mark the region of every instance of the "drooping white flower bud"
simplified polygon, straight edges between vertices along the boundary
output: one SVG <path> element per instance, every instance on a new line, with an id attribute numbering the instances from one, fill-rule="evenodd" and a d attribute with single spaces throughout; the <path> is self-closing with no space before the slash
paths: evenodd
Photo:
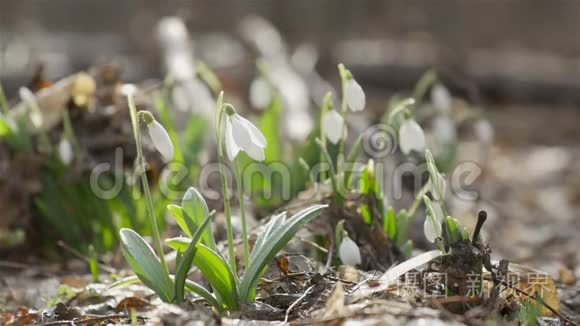
<path id="1" fill-rule="evenodd" d="M 236 113 L 232 106 L 226 107 L 225 128 L 223 128 L 225 133 L 224 138 L 226 150 L 226 153 L 230 161 L 234 161 L 238 154 L 241 150 L 245 151 L 251 158 L 259 162 L 263 161 L 265 158 L 264 148 L 268 144 L 264 136 L 258 128 L 248 120 Z"/>
<path id="2" fill-rule="evenodd" d="M 19 90 L 19 95 L 22 101 L 24 101 L 28 106 L 28 104 L 36 102 L 36 98 L 32 91 L 26 87 L 20 87 Z"/>
<path id="3" fill-rule="evenodd" d="M 452 106 L 452 98 L 447 88 L 441 84 L 436 84 L 431 90 L 431 101 L 434 107 L 442 113 L 447 114 L 451 112 Z"/>
<path id="4" fill-rule="evenodd" d="M 120 87 L 120 91 L 122 95 L 127 96 L 133 96 L 135 95 L 137 91 L 137 87 L 133 84 L 132 84 L 126 83 L 128 84 L 124 84 Z"/>
<path id="5" fill-rule="evenodd" d="M 351 239 L 347 236 L 344 236 L 341 243 L 339 247 L 339 256 L 343 264 L 355 266 L 361 263 L 361 257 L 360 250 L 357 244 Z"/>
<path id="6" fill-rule="evenodd" d="M 433 219 L 427 217 L 424 222 L 424 232 L 426 239 L 430 242 L 434 243 L 437 238 L 441 236 L 441 228 L 440 224 L 436 223 L 433 223 Z"/>
<path id="7" fill-rule="evenodd" d="M 272 98 L 272 91 L 270 86 L 268 82 L 261 78 L 253 80 L 250 86 L 249 93 L 249 97 L 250 103 L 253 107 L 262 109 L 268 106 Z"/>
<path id="8" fill-rule="evenodd" d="M 172 161 L 174 154 L 174 148 L 168 133 L 165 129 L 160 123 L 153 119 L 147 123 L 149 134 L 154 146 L 162 155 L 166 161 Z"/>
<path id="9" fill-rule="evenodd" d="M 456 138 L 456 129 L 453 120 L 448 116 L 444 115 L 440 115 L 435 118 L 432 123 L 433 132 L 438 141 L 444 144 L 451 144 L 455 142 Z"/>
<path id="10" fill-rule="evenodd" d="M 401 125 L 399 131 L 399 143 L 402 151 L 406 156 L 412 151 L 423 152 L 425 148 L 425 138 L 423 130 L 420 126 L 415 120 L 411 119 L 406 119 Z"/>
<path id="11" fill-rule="evenodd" d="M 344 121 L 343 117 L 335 110 L 330 110 L 324 115 L 323 120 L 323 126 L 325 134 L 328 140 L 334 144 L 337 144 L 342 138 L 342 136 Z M 344 135 L 346 138 L 346 129 Z"/>
<path id="12" fill-rule="evenodd" d="M 73 157 L 73 153 L 72 146 L 68 139 L 67 139 L 63 137 L 60 141 L 58 147 L 58 152 L 60 160 L 66 165 L 69 165 L 72 161 Z"/>
<path id="13" fill-rule="evenodd" d="M 474 126 L 476 137 L 481 141 L 487 144 L 489 144 L 493 143 L 494 139 L 494 129 L 491 124 L 487 119 L 479 119 L 475 124 Z"/>
<path id="14" fill-rule="evenodd" d="M 366 102 L 366 97 L 364 91 L 358 82 L 353 78 L 347 82 L 345 93 L 346 98 L 349 108 L 354 112 L 361 111 L 364 109 Z"/>

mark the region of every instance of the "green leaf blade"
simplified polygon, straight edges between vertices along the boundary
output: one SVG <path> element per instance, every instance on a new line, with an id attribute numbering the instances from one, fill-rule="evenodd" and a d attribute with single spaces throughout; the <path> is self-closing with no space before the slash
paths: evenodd
<path id="1" fill-rule="evenodd" d="M 193 265 L 195 265 L 207 279 L 216 293 L 218 299 L 222 301 L 224 306 L 228 308 L 233 308 L 237 307 L 237 282 L 230 268 L 228 263 L 221 255 L 204 245 L 198 243 L 196 247 L 197 251 L 193 260 Z M 184 252 L 188 247 L 191 241 L 190 239 L 183 237 L 179 237 L 166 240 L 166 244 L 170 247 L 180 252 Z"/>
<path id="2" fill-rule="evenodd" d="M 323 209 L 328 205 L 314 205 L 297 213 L 276 228 L 263 242 L 262 246 L 255 246 L 249 263 L 239 285 L 239 296 L 241 301 L 250 301 L 253 292 L 258 282 L 263 271 L 267 265 L 274 257 L 292 238 L 301 226 L 309 222 L 319 215 Z"/>
<path id="3" fill-rule="evenodd" d="M 181 258 L 177 266 L 175 276 L 175 293 L 177 302 L 180 303 L 184 300 L 184 288 L 187 276 L 190 269 L 193 261 L 196 254 L 197 246 L 203 234 L 206 230 L 213 215 L 214 215 L 215 211 L 208 215 L 196 231 L 193 236 L 185 252 Z"/>
<path id="4" fill-rule="evenodd" d="M 165 273 L 160 261 L 149 244 L 138 234 L 133 230 L 124 228 L 120 230 L 121 246 L 124 255 L 129 264 L 137 276 L 143 283 L 154 291 L 164 302 L 171 302 L 173 298 L 173 286 L 168 274 Z"/>
<path id="5" fill-rule="evenodd" d="M 196 230 L 204 223 L 204 219 L 209 215 L 209 210 L 205 200 L 199 192 L 194 187 L 190 187 L 183 197 L 182 204 L 182 211 L 184 219 L 190 234 L 195 234 Z M 200 242 L 216 251 L 216 245 L 212 230 L 211 228 L 204 228 Z"/>

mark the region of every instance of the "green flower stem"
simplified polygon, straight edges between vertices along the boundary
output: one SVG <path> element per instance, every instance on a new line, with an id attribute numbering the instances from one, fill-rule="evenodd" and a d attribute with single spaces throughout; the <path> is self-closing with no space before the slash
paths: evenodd
<path id="1" fill-rule="evenodd" d="M 352 77 L 351 73 L 347 70 L 343 64 L 339 64 L 338 67 L 341 78 L 341 91 L 342 95 L 341 108 L 341 114 L 344 122 L 342 128 L 341 138 L 339 146 L 337 169 L 338 177 L 342 180 L 343 173 L 344 153 L 345 149 L 347 121 L 348 111 L 348 107 L 346 99 L 346 89 L 348 81 Z"/>
<path id="2" fill-rule="evenodd" d="M 0 82 L 0 105 L 2 109 L 3 114 L 8 115 L 9 113 L 9 107 L 4 91 L 2 84 Z"/>
<path id="3" fill-rule="evenodd" d="M 412 98 L 408 98 L 406 99 L 398 102 L 395 106 L 389 113 L 387 119 L 387 124 L 389 125 L 393 125 L 394 120 L 396 116 L 403 112 L 410 113 L 409 108 L 409 106 L 415 105 L 416 101 Z"/>
<path id="4" fill-rule="evenodd" d="M 199 78 L 205 82 L 209 87 L 214 95 L 218 95 L 221 89 L 223 88 L 219 79 L 216 75 L 206 64 L 202 62 L 198 62 L 196 67 L 196 71 Z"/>
<path id="5" fill-rule="evenodd" d="M 140 174 L 143 190 L 149 213 L 150 220 L 152 227 L 155 247 L 164 271 L 169 276 L 169 269 L 165 257 L 159 230 L 155 216 L 153 203 L 146 173 L 145 174 L 146 168 L 142 149 L 140 129 L 139 121 L 137 116 L 137 112 L 133 96 L 129 95 L 127 97 L 130 114 L 136 145 L 137 154 L 136 163 L 138 168 L 141 169 Z"/>
<path id="6" fill-rule="evenodd" d="M 73 147 L 74 152 L 78 158 L 78 156 L 80 152 L 80 147 L 77 139 L 74 133 L 73 126 L 72 128 L 72 123 L 68 109 L 64 109 L 62 118 L 63 120 L 63 130 L 65 138 L 69 140 L 71 143 Z"/>
<path id="7" fill-rule="evenodd" d="M 320 130 L 320 138 L 322 143 L 326 144 L 326 137 L 324 125 L 323 121 L 326 114 L 329 110 L 332 103 L 332 93 L 328 92 L 324 97 L 323 104 L 321 109 Z M 320 182 L 323 182 L 326 178 L 326 172 L 324 169 L 320 174 Z M 325 155 L 321 151 L 320 156 L 320 163 L 326 163 Z M 326 162 L 327 164 L 332 164 L 332 162 Z"/>
<path id="8" fill-rule="evenodd" d="M 41 151 L 50 153 L 53 149 L 51 144 L 50 139 L 46 131 L 41 126 L 35 130 L 39 131 L 38 132 L 38 138 L 39 150 Z M 32 112 L 42 116 L 43 114 L 36 100 L 30 102 L 22 100 L 24 104 L 28 110 L 28 113 Z M 44 120 L 43 122 L 42 124 L 44 124 Z"/>
<path id="9" fill-rule="evenodd" d="M 407 218 L 410 219 L 414 216 L 419 206 L 423 200 L 423 196 L 430 190 L 430 183 L 428 182 L 426 183 L 425 183 L 421 189 L 417 194 L 414 201 L 407 212 Z"/>
<path id="10" fill-rule="evenodd" d="M 224 199 L 224 212 L 226 220 L 226 228 L 228 244 L 228 252 L 232 273 L 237 276 L 236 262 L 234 249 L 233 232 L 231 220 L 230 194 L 228 186 L 224 167 L 223 140 L 221 129 L 222 125 L 222 118 L 224 109 L 223 102 L 223 91 L 218 95 L 216 117 L 216 133 L 218 152 L 218 156 L 220 177 Z"/>
<path id="11" fill-rule="evenodd" d="M 413 92 L 413 97 L 418 103 L 423 102 L 425 96 L 430 87 L 438 80 L 437 75 L 435 71 L 429 70 L 423 75 L 417 83 L 415 88 Z"/>
<path id="12" fill-rule="evenodd" d="M 243 258 L 244 266 L 248 267 L 249 257 L 249 245 L 247 231 L 247 223 L 245 209 L 244 191 L 243 178 L 241 169 L 240 162 L 233 162 L 236 166 L 235 170 L 235 174 L 237 187 L 237 194 L 239 203 L 242 225 L 243 252 Z"/>
<path id="13" fill-rule="evenodd" d="M 342 201 L 342 195 L 339 191 L 337 181 L 337 175 L 334 168 L 332 164 L 330 164 L 330 177 L 335 199 L 337 203 L 341 203 Z M 328 162 L 331 162 L 331 159 L 325 144 L 319 138 L 315 138 L 315 142 Z"/>

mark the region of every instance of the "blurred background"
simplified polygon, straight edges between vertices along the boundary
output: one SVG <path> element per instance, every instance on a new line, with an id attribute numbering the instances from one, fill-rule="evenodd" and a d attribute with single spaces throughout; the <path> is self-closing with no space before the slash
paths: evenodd
<path id="1" fill-rule="evenodd" d="M 240 38 L 239 22 L 249 14 L 262 16 L 274 24 L 292 49 L 305 42 L 313 44 L 319 52 L 321 71 L 334 70 L 336 62 L 341 61 L 359 72 L 366 85 L 383 89 L 409 87 L 427 67 L 436 67 L 444 70 L 464 87 L 473 86 L 487 100 L 567 104 L 580 103 L 578 74 L 580 70 L 580 43 L 577 38 L 580 27 L 580 4 L 572 0 L 538 1 L 534 0 L 418 1 L 359 1 L 331 0 L 314 2 L 305 0 L 280 2 L 264 1 L 116 1 L 110 0 L 83 2 L 62 0 L 48 1 L 25 0 L 21 1 L 3 1 L 0 9 L 0 75 L 10 92 L 32 75 L 39 62 L 47 63 L 45 70 L 47 78 L 56 78 L 103 61 L 114 59 L 123 64 L 125 79 L 138 79 L 160 75 L 159 50 L 154 37 L 155 25 L 162 16 L 175 15 L 184 19 L 195 42 L 196 54 L 211 65 L 224 69 L 243 64 L 248 55 Z"/>

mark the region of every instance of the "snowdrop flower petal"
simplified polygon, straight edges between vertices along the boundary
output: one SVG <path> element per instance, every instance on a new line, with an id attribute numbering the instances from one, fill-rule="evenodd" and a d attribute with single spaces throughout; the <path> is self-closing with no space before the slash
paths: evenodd
<path id="1" fill-rule="evenodd" d="M 365 94 L 361 86 L 354 79 L 350 79 L 346 85 L 345 94 L 348 105 L 353 112 L 361 111 L 365 108 L 366 100 Z"/>
<path id="2" fill-rule="evenodd" d="M 19 95 L 22 101 L 23 101 L 28 105 L 29 105 L 36 102 L 36 98 L 32 91 L 26 87 L 20 87 L 19 90 Z"/>
<path id="3" fill-rule="evenodd" d="M 30 113 L 30 120 L 34 126 L 34 127 L 39 128 L 42 126 L 44 119 L 43 121 L 43 117 L 40 111 L 38 110 L 32 110 Z"/>
<path id="4" fill-rule="evenodd" d="M 172 160 L 174 155 L 174 150 L 173 145 L 169 136 L 167 132 L 163 126 L 155 120 L 153 120 L 147 124 L 149 135 L 152 141 L 154 146 L 162 155 L 166 161 Z"/>
<path id="5" fill-rule="evenodd" d="M 442 207 L 443 203 L 441 201 L 437 201 L 432 202 L 435 215 L 435 220 L 440 223 L 444 221 L 445 219 L 445 217 L 443 213 L 443 209 Z"/>
<path id="6" fill-rule="evenodd" d="M 299 140 L 304 140 L 308 135 L 312 129 L 314 124 L 313 118 L 309 112 L 299 111 L 294 111 L 290 114 L 286 114 L 283 118 L 285 122 L 283 127 L 285 128 L 285 132 L 290 139 Z"/>
<path id="7" fill-rule="evenodd" d="M 436 226 L 432 221 L 431 219 L 427 218 L 426 217 L 424 224 L 424 232 L 426 239 L 430 242 L 434 243 L 437 238 L 441 236 L 441 228 L 438 223 Z"/>
<path id="8" fill-rule="evenodd" d="M 123 84 L 120 89 L 121 94 L 122 94 L 125 96 L 133 96 L 135 95 L 137 91 L 137 87 L 133 84 Z"/>
<path id="9" fill-rule="evenodd" d="M 259 129 L 251 122 L 243 117 L 238 115 L 238 117 L 242 122 L 245 126 L 246 130 L 249 132 L 252 143 L 256 144 L 258 146 L 263 148 L 267 145 L 267 141 L 265 137 Z"/>
<path id="10" fill-rule="evenodd" d="M 265 155 L 264 148 L 259 146 L 254 143 L 250 143 L 244 150 L 250 157 L 256 161 L 260 162 L 264 161 L 265 157 Z"/>
<path id="11" fill-rule="evenodd" d="M 225 141 L 226 153 L 227 155 L 229 160 L 232 161 L 236 158 L 241 148 L 237 145 L 233 135 L 231 122 L 226 117 L 225 125 L 226 123 L 225 132 Z"/>
<path id="12" fill-rule="evenodd" d="M 259 78 L 254 80 L 253 80 L 250 86 L 249 93 L 249 97 L 250 103 L 253 107 L 263 109 L 261 108 L 266 108 L 269 104 L 271 100 L 272 96 L 270 86 L 263 78 Z"/>
<path id="13" fill-rule="evenodd" d="M 234 114 L 228 117 L 231 124 L 233 138 L 237 145 L 242 149 L 248 147 L 251 142 L 251 136 L 249 132 L 246 127 L 246 124 L 240 118 L 239 114 Z"/>
<path id="14" fill-rule="evenodd" d="M 351 239 L 347 236 L 344 236 L 339 247 L 339 256 L 343 264 L 348 265 L 353 265 L 351 266 L 357 265 L 361 263 L 361 257 L 360 250 L 357 244 Z"/>
<path id="15" fill-rule="evenodd" d="M 494 137 L 494 130 L 492 126 L 488 120 L 486 119 L 479 119 L 475 124 L 474 128 L 475 130 L 476 137 L 481 141 L 487 144 L 489 144 L 493 143 Z"/>
<path id="16" fill-rule="evenodd" d="M 422 129 L 416 121 L 412 119 L 406 119 L 402 124 L 399 130 L 399 141 L 402 152 L 407 155 L 412 151 L 423 152 L 425 148 L 425 137 Z"/>
<path id="17" fill-rule="evenodd" d="M 435 136 L 441 143 L 446 144 L 451 144 L 455 142 L 456 138 L 456 129 L 452 119 L 448 116 L 438 116 L 432 121 L 432 126 Z"/>
<path id="18" fill-rule="evenodd" d="M 342 131 L 344 123 L 343 117 L 335 110 L 329 110 L 323 118 L 323 126 L 325 134 L 328 140 L 334 144 L 338 143 L 342 137 Z"/>
<path id="19" fill-rule="evenodd" d="M 66 165 L 69 165 L 72 161 L 73 157 L 73 153 L 71 144 L 66 138 L 62 138 L 59 144 L 58 148 L 58 152 L 60 160 Z"/>
<path id="20" fill-rule="evenodd" d="M 450 112 L 452 108 L 452 98 L 449 92 L 446 87 L 440 84 L 436 84 L 431 90 L 431 101 L 434 107 L 441 112 L 446 114 Z"/>
<path id="21" fill-rule="evenodd" d="M 253 159 L 257 161 L 263 161 L 265 158 L 264 148 L 267 144 L 267 141 L 259 129 L 248 120 L 235 113 L 233 113 L 226 117 L 226 134 L 225 138 L 227 155 L 229 159 L 234 160 L 240 150 L 244 151 Z"/>

